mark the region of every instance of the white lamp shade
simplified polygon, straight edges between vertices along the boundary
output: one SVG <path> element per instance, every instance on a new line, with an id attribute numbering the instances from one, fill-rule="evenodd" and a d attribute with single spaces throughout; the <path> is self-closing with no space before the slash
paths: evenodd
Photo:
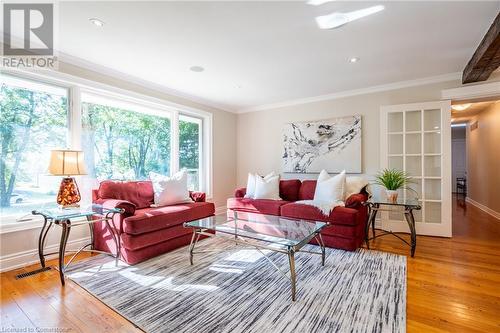
<path id="1" fill-rule="evenodd" d="M 86 175 L 86 169 L 84 163 L 84 154 L 82 151 L 72 150 L 52 150 L 51 155 L 50 162 L 48 170 L 51 175 L 61 176 L 80 175 Z"/>

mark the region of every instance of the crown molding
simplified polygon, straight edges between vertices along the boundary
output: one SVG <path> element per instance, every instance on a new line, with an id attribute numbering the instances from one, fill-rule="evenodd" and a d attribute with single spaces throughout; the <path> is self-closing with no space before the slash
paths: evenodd
<path id="1" fill-rule="evenodd" d="M 59 52 L 59 60 L 62 62 L 101 74 L 130 83 L 138 85 L 145 88 L 153 90 L 157 92 L 184 99 L 190 102 L 196 103 L 208 107 L 213 108 L 232 113 L 236 113 L 236 111 L 231 109 L 226 105 L 218 103 L 192 95 L 151 82 L 110 68 L 67 54 Z"/>
<path id="2" fill-rule="evenodd" d="M 297 105 L 323 101 L 336 99 L 360 95 L 406 88 L 410 87 L 436 83 L 456 80 L 460 80 L 463 73 L 459 72 L 450 73 L 441 75 L 422 78 L 412 80 L 402 81 L 386 84 L 357 89 L 343 91 L 329 94 L 310 97 L 298 99 L 275 103 L 261 105 L 248 108 L 244 108 L 237 111 L 238 114 L 260 111 Z"/>

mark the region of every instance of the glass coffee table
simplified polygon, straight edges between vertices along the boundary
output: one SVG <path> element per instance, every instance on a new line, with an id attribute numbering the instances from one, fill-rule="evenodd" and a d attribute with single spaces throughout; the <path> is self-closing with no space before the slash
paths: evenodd
<path id="1" fill-rule="evenodd" d="M 193 252 L 201 236 L 215 237 L 220 236 L 237 244 L 249 246 L 257 250 L 283 275 L 290 280 L 292 301 L 296 299 L 296 288 L 295 253 L 303 252 L 321 255 L 321 262 L 323 267 L 325 262 L 325 248 L 320 232 L 327 224 L 323 222 L 285 218 L 276 216 L 234 212 L 234 216 L 218 215 L 184 223 L 185 227 L 194 229 L 189 250 L 189 262 L 193 266 L 193 255 L 200 252 Z M 289 275 L 277 265 L 262 251 L 262 249 L 287 254 L 289 263 Z M 320 247 L 321 252 L 317 252 L 302 250 L 303 246 L 309 243 L 314 238 Z"/>

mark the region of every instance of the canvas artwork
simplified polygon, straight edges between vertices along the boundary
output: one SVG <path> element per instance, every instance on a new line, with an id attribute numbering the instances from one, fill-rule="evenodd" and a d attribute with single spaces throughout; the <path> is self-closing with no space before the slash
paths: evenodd
<path id="1" fill-rule="evenodd" d="M 283 133 L 284 147 L 283 162 L 284 172 L 293 173 L 316 173 L 324 169 L 328 172 L 337 173 L 345 169 L 347 173 L 361 173 L 361 116 L 358 115 L 326 120 L 290 123 L 285 125 Z"/>

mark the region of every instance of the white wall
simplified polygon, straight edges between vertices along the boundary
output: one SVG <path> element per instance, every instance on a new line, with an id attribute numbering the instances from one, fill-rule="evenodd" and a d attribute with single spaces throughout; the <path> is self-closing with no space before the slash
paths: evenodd
<path id="1" fill-rule="evenodd" d="M 217 207 L 225 206 L 227 197 L 232 196 L 236 183 L 236 115 L 231 113 L 213 108 L 162 92 L 149 89 L 137 84 L 105 75 L 69 64 L 59 63 L 60 72 L 142 94 L 202 110 L 211 113 L 213 118 L 213 145 L 212 149 L 213 171 L 213 198 L 211 199 Z M 31 229 L 0 234 L 0 272 L 24 265 L 29 262 L 36 262 L 37 256 L 38 236 L 40 229 Z M 68 248 L 75 248 L 83 242 L 79 241 L 89 237 L 88 227 L 83 226 L 75 228 L 71 231 Z M 55 249 L 59 243 L 61 229 L 55 225 L 50 232 L 47 243 L 47 248 Z"/>
<path id="2" fill-rule="evenodd" d="M 257 172 L 265 174 L 271 171 L 282 172 L 282 127 L 286 122 L 317 120 L 352 115 L 362 115 L 362 174 L 373 175 L 379 171 L 380 158 L 379 141 L 380 143 L 379 122 L 380 106 L 441 100 L 441 90 L 460 86 L 460 81 L 450 81 L 407 88 L 316 102 L 242 114 L 238 116 L 237 147 L 237 178 L 238 186 L 245 186 L 248 172 Z M 310 174 L 285 174 L 284 178 L 314 178 L 318 175 Z"/>
<path id="3" fill-rule="evenodd" d="M 495 216 L 500 216 L 500 151 L 499 147 L 500 141 L 500 102 L 497 102 L 487 109 L 478 114 L 476 118 L 469 123 L 466 136 L 467 144 L 467 160 L 468 158 L 467 182 L 468 188 L 467 197 L 480 205 Z M 470 124 L 477 121 L 478 127 L 471 131 Z"/>

